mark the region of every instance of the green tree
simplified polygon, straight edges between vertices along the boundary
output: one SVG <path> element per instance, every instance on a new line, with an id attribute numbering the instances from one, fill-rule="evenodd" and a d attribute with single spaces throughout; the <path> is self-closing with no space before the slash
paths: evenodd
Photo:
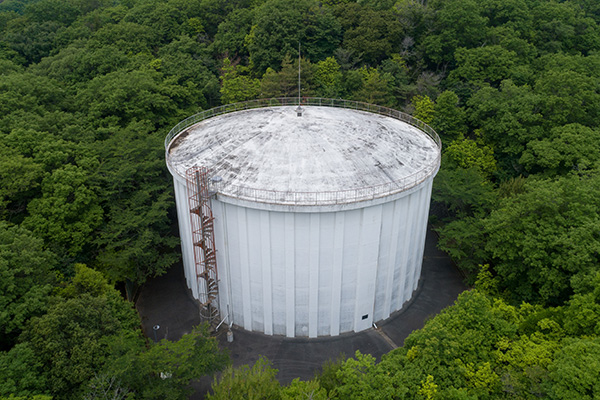
<path id="1" fill-rule="evenodd" d="M 585 14 L 581 7 L 574 6 L 569 3 L 562 3 L 550 1 L 534 3 L 530 11 L 533 28 L 532 41 L 539 51 L 547 53 L 575 53 L 587 54 L 600 46 L 600 39 L 597 22 Z"/>
<path id="2" fill-rule="evenodd" d="M 334 57 L 329 57 L 324 60 L 317 63 L 315 73 L 315 79 L 318 85 L 317 92 L 320 96 L 330 98 L 338 98 L 341 92 L 341 81 L 343 76 L 340 69 L 342 69 Z"/>
<path id="3" fill-rule="evenodd" d="M 187 36 L 182 36 L 162 47 L 158 53 L 161 63 L 160 72 L 164 75 L 164 82 L 175 82 L 181 90 L 180 94 L 174 93 L 170 94 L 177 101 L 178 108 L 188 115 L 195 113 L 200 108 L 205 109 L 218 105 L 220 84 L 216 69 L 217 62 L 211 58 L 209 51 L 206 47 Z"/>
<path id="4" fill-rule="evenodd" d="M 485 247 L 486 243 L 481 215 L 474 216 L 463 216 L 447 223 L 436 229 L 440 237 L 437 244 L 438 248 L 447 253 L 462 271 L 466 273 L 468 283 L 474 283 L 475 278 L 479 277 L 480 265 L 489 260 L 489 255 Z"/>
<path id="5" fill-rule="evenodd" d="M 0 144 L 0 171 L 10 171 L 10 173 L 4 173 L 0 174 L 0 217 L 7 218 L 9 213 L 13 213 L 23 208 L 26 203 L 34 191 L 39 187 L 43 172 L 42 166 L 29 157 L 24 157 L 13 149 L 4 145 Z"/>
<path id="6" fill-rule="evenodd" d="M 467 130 L 466 123 L 466 114 L 464 109 L 459 106 L 459 98 L 453 91 L 444 91 L 437 97 L 434 108 L 433 118 L 430 125 L 435 129 L 444 144 L 450 143 L 450 141 L 458 139 L 460 135 L 465 135 Z"/>
<path id="7" fill-rule="evenodd" d="M 392 56 L 382 62 L 379 68 L 380 72 L 387 74 L 392 78 L 389 90 L 392 95 L 395 99 L 394 106 L 403 106 L 405 102 L 406 102 L 410 92 L 415 90 L 414 86 L 410 81 L 410 72 L 407 64 L 404 58 L 399 54 L 392 54 Z"/>
<path id="8" fill-rule="evenodd" d="M 151 40 L 152 44 L 168 43 L 181 34 L 184 22 L 188 21 L 182 9 L 178 5 L 173 2 L 147 1 L 136 1 L 123 19 L 128 22 L 132 22 L 150 28 L 153 36 Z"/>
<path id="9" fill-rule="evenodd" d="M 188 398 L 193 391 L 190 386 L 191 381 L 223 369 L 228 362 L 228 355 L 219 349 L 215 338 L 210 336 L 206 326 L 195 327 L 192 333 L 184 335 L 177 341 L 162 340 L 158 343 L 151 345 L 149 349 L 140 351 L 127 345 L 117 351 L 113 351 L 113 356 L 119 353 L 123 354 L 118 358 L 114 358 L 112 363 L 106 364 L 103 374 L 97 375 L 88 387 L 87 398 L 95 398 L 91 395 L 100 393 L 112 384 L 117 384 L 123 394 L 131 393 L 135 398 L 146 399 L 183 400 Z"/>
<path id="10" fill-rule="evenodd" d="M 574 296 L 572 296 L 564 310 L 565 316 L 564 327 L 567 333 L 573 336 L 600 336 L 600 272 L 597 272 L 584 281 L 579 283 Z"/>
<path id="11" fill-rule="evenodd" d="M 88 174 L 85 169 L 68 163 L 62 168 L 56 170 L 42 181 L 42 197 L 34 199 L 28 204 L 29 215 L 23 220 L 23 225 L 51 245 L 55 251 L 73 256 L 83 249 L 85 245 L 89 243 L 89 236 L 100 224 L 103 212 L 98 202 L 96 191 L 90 187 Z"/>
<path id="12" fill-rule="evenodd" d="M 15 340 L 23 329 L 30 318 L 42 315 L 46 310 L 48 297 L 55 279 L 53 269 L 57 264 L 57 257 L 49 251 L 43 249 L 43 241 L 35 237 L 26 229 L 16 226 L 11 226 L 4 221 L 0 221 L 0 310 L 0 324 L 1 330 L 0 348 L 5 349 L 15 344 Z"/>
<path id="13" fill-rule="evenodd" d="M 433 21 L 427 21 L 433 27 L 432 32 L 425 37 L 419 46 L 427 61 L 432 65 L 438 65 L 449 62 L 453 62 L 456 49 L 461 47 L 468 48 L 480 47 L 484 42 L 488 28 L 488 18 L 482 15 L 483 4 L 474 0 L 459 0 L 445 1 L 437 0 L 427 4 L 434 10 Z"/>
<path id="14" fill-rule="evenodd" d="M 57 54 L 43 59 L 38 63 L 30 68 L 38 75 L 46 76 L 56 80 L 72 84 L 78 82 L 87 82 L 95 77 L 107 74 L 115 71 L 128 65 L 130 60 L 125 51 L 116 45 L 112 44 L 106 44 L 101 47 L 89 46 L 83 46 L 80 42 L 70 46 L 62 48 Z"/>
<path id="15" fill-rule="evenodd" d="M 155 35 L 151 27 L 142 25 L 135 23 L 121 20 L 117 23 L 106 24 L 94 32 L 87 44 L 92 49 L 101 48 L 105 46 L 115 46 L 119 49 L 127 54 L 132 54 L 150 53 L 150 51 Z"/>
<path id="16" fill-rule="evenodd" d="M 321 387 L 318 380 L 302 381 L 298 378 L 296 378 L 288 385 L 282 388 L 281 393 L 281 400 L 298 400 L 302 399 L 323 400 L 327 400 L 328 398 L 326 390 Z"/>
<path id="17" fill-rule="evenodd" d="M 9 53 L 13 55 L 12 60 L 28 65 L 39 62 L 42 58 L 51 54 L 55 47 L 55 41 L 58 31 L 65 26 L 57 21 L 35 21 L 31 20 L 26 17 L 21 17 L 10 20 L 3 32 L 3 43 L 6 47 Z"/>
<path id="18" fill-rule="evenodd" d="M 298 55 L 298 43 L 302 44 L 301 50 L 302 55 L 313 62 L 320 61 L 331 55 L 338 45 L 340 40 L 340 27 L 338 22 L 331 13 L 329 9 L 322 6 L 314 0 L 301 0 L 292 3 L 286 0 L 268 0 L 257 8 L 252 28 L 245 40 L 250 56 L 250 63 L 254 71 L 261 75 L 269 67 L 278 70 L 284 57 L 289 54 L 296 59 Z"/>
<path id="19" fill-rule="evenodd" d="M 485 177 L 490 178 L 496 169 L 496 161 L 493 154 L 493 150 L 488 146 L 484 145 L 480 146 L 475 140 L 460 137 L 460 138 L 450 143 L 446 149 L 445 154 L 450 162 L 463 169 L 474 168 Z"/>
<path id="20" fill-rule="evenodd" d="M 278 370 L 272 368 L 266 358 L 260 357 L 252 367 L 245 365 L 235 369 L 229 365 L 223 372 L 220 378 L 215 380 L 211 387 L 214 394 L 207 394 L 207 400 L 226 400 L 238 398 L 257 399 L 281 399 L 281 387 L 275 377 Z"/>
<path id="21" fill-rule="evenodd" d="M 529 142 L 519 161 L 529 172 L 541 174 L 547 176 L 563 175 L 573 171 L 584 171 L 592 169 L 597 166 L 600 159 L 600 131 L 578 124 L 570 124 L 553 128 L 547 137 Z"/>
<path id="22" fill-rule="evenodd" d="M 540 75 L 536 81 L 535 90 L 540 96 L 542 100 L 540 110 L 546 121 L 554 126 L 572 123 L 578 123 L 589 126 L 595 126 L 600 116 L 600 95 L 594 88 L 600 73 L 589 74 L 573 70 L 552 69 Z M 598 66 L 600 64 L 600 60 L 596 60 Z"/>
<path id="23" fill-rule="evenodd" d="M 6 352 L 0 352 L 0 398 L 22 397 L 26 398 L 45 395 L 49 394 L 48 382 L 43 372 L 44 362 L 37 357 L 37 355 L 27 343 L 21 343 L 16 345 Z"/>
<path id="24" fill-rule="evenodd" d="M 225 58 L 223 62 L 222 75 L 221 77 L 222 83 L 220 91 L 222 103 L 225 104 L 244 101 L 256 98 L 260 92 L 260 80 L 241 74 L 247 72 L 247 68 L 240 65 L 232 65 L 229 59 Z"/>
<path id="25" fill-rule="evenodd" d="M 455 53 L 454 57 L 457 63 L 457 67 L 451 71 L 448 77 L 448 85 L 458 85 L 460 82 L 469 83 L 479 87 L 486 83 L 496 86 L 503 80 L 512 78 L 512 73 L 515 69 L 517 62 L 517 54 L 498 45 L 491 45 L 472 49 L 458 48 Z"/>
<path id="26" fill-rule="evenodd" d="M 434 101 L 427 96 L 423 96 L 419 95 L 412 98 L 411 100 L 412 106 L 414 110 L 413 116 L 419 120 L 425 122 L 426 124 L 430 124 L 433 122 L 435 113 L 435 105 Z"/>
<path id="27" fill-rule="evenodd" d="M 393 78 L 387 73 L 382 73 L 375 68 L 368 68 L 364 67 L 357 71 L 360 74 L 362 83 L 360 89 L 356 90 L 353 95 L 354 100 L 362 101 L 367 103 L 385 106 L 394 106 L 394 100 L 390 90 L 390 86 Z"/>
<path id="28" fill-rule="evenodd" d="M 360 55 L 361 59 L 367 66 L 375 68 L 382 61 L 394 53 L 398 54 L 404 33 L 402 25 L 391 9 L 375 10 L 367 6 L 362 2 L 350 2 L 340 5 L 335 9 L 335 13 L 342 26 L 343 32 L 343 48 Z"/>
<path id="29" fill-rule="evenodd" d="M 568 340 L 565 345 L 558 353 L 552 365 L 549 366 L 549 399 L 574 399 L 591 400 L 597 398 L 600 392 L 600 382 L 597 378 L 600 374 L 600 339 L 596 338 L 580 338 Z"/>
<path id="30" fill-rule="evenodd" d="M 163 136 L 153 132 L 153 125 L 148 122 L 134 122 L 123 128 L 112 127 L 103 130 L 106 140 L 97 142 L 95 146 L 100 164 L 91 178 L 95 185 L 102 188 L 99 201 L 104 213 L 93 240 L 97 253 L 94 266 L 103 272 L 113 282 L 125 282 L 129 299 L 134 301 L 137 289 L 150 277 L 161 275 L 180 258 L 174 250 L 179 240 L 172 235 L 169 214 L 173 207 L 173 194 L 164 164 L 162 150 Z"/>
<path id="31" fill-rule="evenodd" d="M 212 44 L 216 52 L 224 56 L 232 59 L 236 59 L 240 58 L 247 62 L 249 54 L 245 39 L 250 32 L 256 8 L 251 9 L 239 9 L 232 11 L 218 27 L 214 42 Z"/>
<path id="32" fill-rule="evenodd" d="M 518 175 L 522 172 L 522 168 L 518 161 L 529 142 L 535 139 L 544 137 L 544 117 L 539 111 L 543 97 L 533 92 L 529 85 L 518 86 L 509 80 L 504 80 L 499 89 L 485 87 L 476 92 L 467 103 L 470 108 L 469 115 L 469 120 L 478 124 L 480 128 L 484 142 L 493 146 L 499 164 L 499 168 L 502 172 L 510 177 Z"/>
<path id="33" fill-rule="evenodd" d="M 389 382 L 384 382 L 388 385 L 383 384 L 381 376 L 374 374 L 375 364 L 375 358 L 368 354 L 363 354 L 357 350 L 354 358 L 350 358 L 345 361 L 336 372 L 336 377 L 339 383 L 330 395 L 333 399 L 365 399 L 388 398 L 382 394 L 389 392 Z M 379 390 L 373 391 L 378 386 Z"/>
<path id="34" fill-rule="evenodd" d="M 503 394 L 500 378 L 495 369 L 499 366 L 495 360 L 495 352 L 501 342 L 518 339 L 518 329 L 521 318 L 518 310 L 499 301 L 493 301 L 474 289 L 460 295 L 455 305 L 443 311 L 433 319 L 428 321 L 423 329 L 413 332 L 405 341 L 404 346 L 384 355 L 380 363 L 376 364 L 366 356 L 352 361 L 348 360 L 338 373 L 344 380 L 334 391 L 340 395 L 332 398 L 365 399 L 426 398 L 430 394 L 433 398 L 454 399 L 489 399 L 500 398 Z"/>
<path id="35" fill-rule="evenodd" d="M 288 53 L 283 60 L 281 70 L 277 72 L 271 68 L 268 68 L 260 82 L 260 87 L 261 91 L 260 95 L 262 98 L 279 97 L 298 97 L 298 75 L 299 71 L 297 59 L 293 63 Z M 302 96 L 310 96 L 313 85 L 313 67 L 308 60 L 302 58 L 300 62 L 300 79 Z"/>
<path id="36" fill-rule="evenodd" d="M 87 112 L 90 120 L 101 126 L 101 121 L 106 118 L 117 121 L 121 126 L 125 126 L 130 122 L 144 120 L 153 122 L 157 128 L 168 125 L 177 114 L 177 108 L 174 99 L 178 97 L 177 92 L 180 88 L 173 84 L 162 81 L 162 75 L 156 71 L 147 69 L 130 71 L 120 70 L 105 75 L 97 77 L 88 82 L 85 88 L 77 93 L 77 102 L 82 112 Z"/>
<path id="37" fill-rule="evenodd" d="M 76 275 L 59 297 L 55 298 L 47 313 L 40 317 L 33 318 L 27 329 L 23 332 L 22 339 L 34 353 L 36 358 L 44 367 L 42 375 L 46 379 L 50 393 L 57 399 L 79 399 L 85 387 L 96 371 L 101 370 L 110 359 L 111 342 L 120 342 L 125 339 L 141 347 L 141 333 L 138 328 L 139 320 L 130 303 L 123 300 L 118 292 L 107 284 L 101 274 L 79 264 L 76 268 Z"/>
<path id="38" fill-rule="evenodd" d="M 28 72 L 3 75 L 0 81 L 0 115 L 4 119 L 11 114 L 17 114 L 22 111 L 27 111 L 31 113 L 40 115 L 46 112 L 58 111 L 62 108 L 67 108 L 66 99 L 66 94 L 63 88 L 55 81 L 46 77 L 41 77 Z M 4 123 L 0 130 L 6 133 L 18 127 L 9 125 Z"/>
<path id="39" fill-rule="evenodd" d="M 438 384 L 437 386 L 436 383 L 435 385 L 433 376 L 429 375 L 428 375 L 425 381 L 422 381 L 421 387 L 418 392 L 418 394 L 422 396 L 425 400 L 432 400 L 436 397 Z"/>
<path id="40" fill-rule="evenodd" d="M 528 180 L 523 193 L 502 200 L 500 207 L 493 211 L 484 223 L 487 238 L 486 249 L 492 257 L 494 269 L 500 279 L 503 289 L 508 289 L 514 301 L 538 302 L 543 304 L 560 305 L 569 299 L 578 283 L 595 270 L 598 264 L 599 245 L 597 227 L 600 222 L 598 195 L 600 188 L 600 179 L 598 173 L 594 172 L 587 176 L 572 175 L 554 180 Z"/>

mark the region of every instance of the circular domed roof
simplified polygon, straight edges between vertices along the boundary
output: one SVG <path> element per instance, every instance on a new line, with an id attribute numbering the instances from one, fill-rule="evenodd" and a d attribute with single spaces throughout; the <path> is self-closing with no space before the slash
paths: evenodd
<path id="1" fill-rule="evenodd" d="M 432 138 L 419 129 L 395 118 L 369 112 L 335 107 L 303 106 L 303 115 L 298 117 L 295 105 L 244 110 L 212 117 L 195 124 L 179 133 L 168 145 L 167 158 L 172 171 L 183 177 L 192 166 L 204 166 L 210 168 L 213 174 L 222 178 L 218 193 L 228 196 L 285 204 L 311 204 L 335 195 L 337 202 L 353 202 L 406 190 L 436 172 L 439 165 L 440 147 Z"/>

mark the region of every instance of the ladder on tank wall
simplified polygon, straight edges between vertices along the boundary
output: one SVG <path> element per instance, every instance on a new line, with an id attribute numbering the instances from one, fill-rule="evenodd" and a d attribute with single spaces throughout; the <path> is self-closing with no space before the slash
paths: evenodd
<path id="1" fill-rule="evenodd" d="M 208 322 L 213 329 L 219 321 L 218 298 L 218 280 L 215 243 L 214 236 L 213 214 L 210 205 L 210 199 L 208 169 L 203 167 L 192 167 L 186 171 L 188 196 L 190 213 L 195 265 L 200 306 L 200 314 L 203 320 Z"/>

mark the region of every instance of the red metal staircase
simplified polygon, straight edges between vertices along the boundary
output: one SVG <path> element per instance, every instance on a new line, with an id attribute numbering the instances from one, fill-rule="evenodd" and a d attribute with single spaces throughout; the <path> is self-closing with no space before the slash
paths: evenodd
<path id="1" fill-rule="evenodd" d="M 188 196 L 190 213 L 195 264 L 201 317 L 213 327 L 219 322 L 218 297 L 218 280 L 215 243 L 214 236 L 213 214 L 210 206 L 209 175 L 208 169 L 203 167 L 192 167 L 186 171 Z"/>

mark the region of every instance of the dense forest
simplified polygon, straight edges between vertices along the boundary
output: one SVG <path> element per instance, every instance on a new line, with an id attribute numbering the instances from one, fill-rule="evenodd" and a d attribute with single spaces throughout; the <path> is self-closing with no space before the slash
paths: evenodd
<path id="1" fill-rule="evenodd" d="M 379 362 L 364 354 L 326 365 L 314 380 L 281 386 L 267 360 L 236 370 L 228 367 L 209 398 L 322 399 L 598 399 L 600 395 L 600 3 L 593 0 L 3 0 L 0 11 L 0 399 L 185 399 L 192 379 L 226 368 L 227 359 L 203 326 L 178 341 L 154 343 L 144 339 L 133 303 L 145 280 L 163 273 L 179 259 L 172 184 L 164 162 L 163 139 L 173 124 L 205 108 L 256 98 L 297 96 L 298 46 L 301 42 L 302 96 L 345 98 L 392 107 L 409 112 L 434 127 L 444 142 L 442 168 L 435 180 L 431 221 L 440 235 L 439 246 L 453 257 L 473 288 Z"/>

